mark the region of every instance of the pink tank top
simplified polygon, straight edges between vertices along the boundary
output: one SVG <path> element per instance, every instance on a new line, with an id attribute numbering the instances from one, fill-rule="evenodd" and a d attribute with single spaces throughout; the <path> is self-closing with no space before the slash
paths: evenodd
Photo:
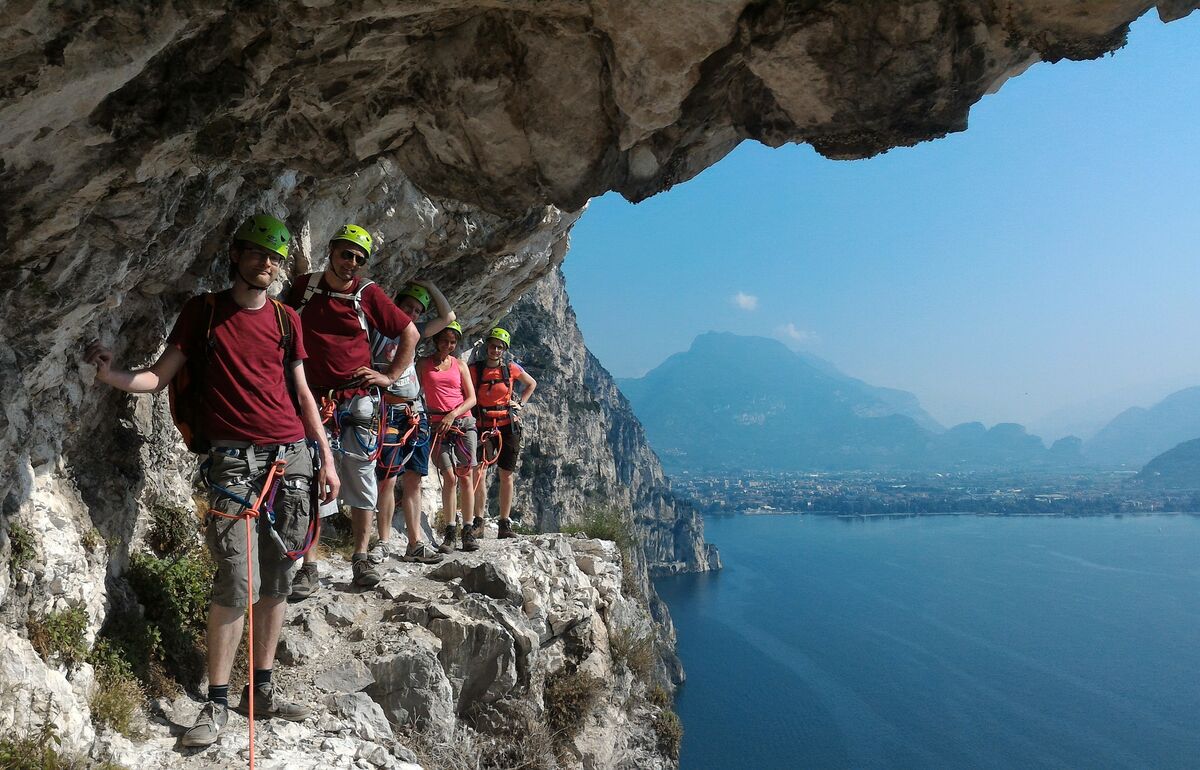
<path id="1" fill-rule="evenodd" d="M 456 359 L 450 358 L 453 363 L 446 371 L 438 371 L 432 357 L 420 360 L 417 368 L 431 422 L 439 422 L 445 414 L 462 404 L 465 400 L 462 391 L 461 372 Z"/>

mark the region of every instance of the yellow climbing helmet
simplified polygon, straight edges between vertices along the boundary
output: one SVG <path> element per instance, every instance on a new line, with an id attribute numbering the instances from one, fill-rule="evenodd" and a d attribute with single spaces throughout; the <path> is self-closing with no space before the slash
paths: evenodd
<path id="1" fill-rule="evenodd" d="M 232 240 L 247 242 L 257 245 L 274 252 L 285 258 L 288 256 L 291 234 L 283 222 L 273 217 L 263 214 L 257 214 L 244 221 L 234 234 Z"/>
<path id="2" fill-rule="evenodd" d="M 373 244 L 373 239 L 369 232 L 363 228 L 353 224 L 347 224 L 342 226 L 330 241 L 331 246 L 336 241 L 341 240 L 349 242 L 359 246 L 363 248 L 367 256 L 371 255 Z"/>
<path id="3" fill-rule="evenodd" d="M 498 340 L 504 344 L 507 349 L 511 344 L 511 336 L 508 331 L 500 327 L 493 327 L 490 331 L 486 339 L 494 339 Z"/>
<path id="4" fill-rule="evenodd" d="M 446 325 L 445 329 L 455 331 L 458 335 L 458 339 L 462 340 L 463 334 L 463 330 L 461 324 L 457 321 L 452 321 Z"/>

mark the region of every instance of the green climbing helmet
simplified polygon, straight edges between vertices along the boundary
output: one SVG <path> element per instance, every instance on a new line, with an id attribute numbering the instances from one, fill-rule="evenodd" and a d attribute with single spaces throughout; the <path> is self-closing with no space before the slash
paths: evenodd
<path id="1" fill-rule="evenodd" d="M 461 324 L 457 321 L 451 321 L 445 328 L 446 329 L 456 331 L 460 340 L 463 336 L 463 330 Z"/>
<path id="2" fill-rule="evenodd" d="M 273 217 L 263 214 L 256 214 L 247 219 L 237 230 L 232 238 L 236 241 L 249 242 L 274 252 L 285 258 L 288 256 L 291 234 L 283 222 Z"/>
<path id="3" fill-rule="evenodd" d="M 371 255 L 373 244 L 373 239 L 369 232 L 363 228 L 353 224 L 347 224 L 342 226 L 331 240 L 330 245 L 339 240 L 350 242 L 363 248 L 367 256 Z"/>
<path id="4" fill-rule="evenodd" d="M 496 339 L 503 343 L 507 349 L 511 344 L 511 336 L 508 331 L 500 327 L 493 327 L 487 336 L 487 339 Z"/>
<path id="5" fill-rule="evenodd" d="M 415 298 L 421 305 L 424 310 L 428 310 L 431 300 L 431 293 L 423 287 L 414 283 L 410 283 L 400 292 L 399 296 L 406 296 Z"/>

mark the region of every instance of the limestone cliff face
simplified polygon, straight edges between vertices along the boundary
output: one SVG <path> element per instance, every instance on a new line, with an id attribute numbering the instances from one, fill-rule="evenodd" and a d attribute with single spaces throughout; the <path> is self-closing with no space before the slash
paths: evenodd
<path id="1" fill-rule="evenodd" d="M 597 511 L 611 509 L 632 514 L 643 551 L 651 569 L 658 572 L 701 571 L 720 567 L 715 548 L 704 543 L 702 520 L 693 508 L 673 498 L 660 464 L 630 406 L 607 371 L 587 349 L 568 298 L 564 276 L 557 268 L 527 293 L 500 324 L 514 333 L 513 353 L 539 383 L 526 416 L 527 431 L 514 506 L 533 515 L 540 529 L 554 531 Z"/>
<path id="2" fill-rule="evenodd" d="M 149 507 L 187 504 L 189 464 L 167 423 L 163 399 L 133 398 L 91 387 L 91 371 L 77 360 L 83 345 L 94 337 L 113 345 L 122 364 L 150 361 L 186 295 L 224 283 L 223 249 L 238 220 L 259 209 L 284 217 L 297 235 L 295 271 L 316 268 L 329 232 L 353 220 L 379 235 L 372 276 L 390 285 L 419 273 L 446 288 L 470 332 L 478 332 L 563 261 L 570 229 L 588 198 L 612 189 L 636 201 L 693 177 L 744 140 L 810 143 L 829 158 L 856 158 L 964 129 L 970 105 L 1036 60 L 1094 58 L 1122 46 L 1129 23 L 1155 5 L 1143 0 L 882 0 L 878 2 L 747 0 L 628 2 L 621 0 L 444 0 L 149 3 L 29 0 L 0 5 L 0 510 L 0 560 L 21 552 L 20 566 L 0 571 L 0 607 L 7 646 L 27 616 L 73 606 L 87 611 L 89 640 L 104 619 Z M 689 513 L 654 495 L 656 467 L 615 450 L 634 450 L 637 428 L 601 438 L 593 422 L 589 445 L 614 447 L 612 468 L 578 466 L 579 477 L 628 482 L 651 558 L 659 564 L 699 565 L 704 561 Z M 0 682 L 43 682 L 0 713 L 0 727 L 43 710 L 49 692 L 65 698 L 74 683 L 6 658 Z M 1164 21 L 1187 15 L 1198 2 L 1165 0 L 1156 5 Z M 569 513 L 583 503 L 590 486 L 558 491 Z M 571 364 L 603 392 L 593 361 Z M 615 418 L 622 402 L 598 395 L 595 402 Z"/>

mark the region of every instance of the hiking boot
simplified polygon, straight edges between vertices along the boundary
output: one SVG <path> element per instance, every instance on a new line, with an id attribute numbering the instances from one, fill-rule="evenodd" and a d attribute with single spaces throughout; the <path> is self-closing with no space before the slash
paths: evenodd
<path id="1" fill-rule="evenodd" d="M 186 747 L 207 747 L 216 741 L 228 718 L 228 707 L 213 701 L 208 701 L 204 705 L 191 728 L 184 733 L 180 741 L 180 745 Z"/>
<path id="2" fill-rule="evenodd" d="M 317 563 L 308 563 L 302 565 L 293 579 L 289 600 L 294 601 L 301 601 L 315 594 L 320 587 Z"/>
<path id="3" fill-rule="evenodd" d="M 438 547 L 438 551 L 444 554 L 450 554 L 454 552 L 454 544 L 457 533 L 457 527 L 452 524 L 448 524 L 445 528 L 443 541 Z"/>
<path id="4" fill-rule="evenodd" d="M 513 531 L 510 519 L 506 518 L 499 519 L 499 521 L 497 537 L 500 539 L 517 538 L 517 533 Z"/>
<path id="5" fill-rule="evenodd" d="M 414 546 L 410 546 L 401 557 L 403 561 L 411 563 L 416 562 L 428 564 L 434 564 L 443 560 L 443 555 L 424 542 L 418 542 Z"/>
<path id="6" fill-rule="evenodd" d="M 379 583 L 382 578 L 376 566 L 372 564 L 369 558 L 360 558 L 352 561 L 353 584 L 360 587 L 370 587 Z"/>
<path id="7" fill-rule="evenodd" d="M 273 682 L 256 686 L 255 691 L 254 713 L 255 718 L 266 717 L 273 717 L 295 722 L 302 721 L 310 715 L 311 711 L 308 707 L 301 704 L 285 700 L 274 693 Z M 238 713 L 248 714 L 249 708 L 249 685 L 245 685 L 242 692 L 242 699 L 238 707 Z"/>
<path id="8" fill-rule="evenodd" d="M 471 526 L 477 539 L 482 539 L 485 531 L 486 523 L 483 517 L 475 516 Z"/>
<path id="9" fill-rule="evenodd" d="M 460 550 L 467 552 L 470 551 L 476 551 L 480 547 L 477 540 L 474 527 L 465 525 L 462 529 Z"/>

